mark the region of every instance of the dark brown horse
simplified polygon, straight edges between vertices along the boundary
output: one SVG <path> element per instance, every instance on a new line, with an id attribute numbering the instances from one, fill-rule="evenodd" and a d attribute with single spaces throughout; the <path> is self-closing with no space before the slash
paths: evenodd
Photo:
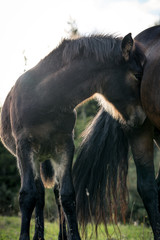
<path id="1" fill-rule="evenodd" d="M 131 126 L 142 124 L 145 118 L 145 115 L 141 107 L 139 96 L 139 80 L 135 77 L 142 74 L 142 68 L 145 58 L 141 49 L 137 43 L 133 41 L 130 33 L 122 39 L 109 36 L 97 36 L 85 37 L 75 40 L 65 40 L 52 52 L 37 65 L 33 68 L 22 75 L 13 87 L 7 97 L 1 112 L 0 135 L 2 141 L 9 151 L 16 156 L 21 178 L 21 186 L 19 200 L 20 208 L 22 214 L 20 240 L 29 240 L 29 229 L 31 216 L 35 207 L 36 214 L 36 224 L 34 240 L 44 239 L 43 206 L 44 208 L 44 184 L 53 185 L 49 182 L 54 179 L 48 175 L 41 180 L 41 176 L 45 171 L 43 167 L 40 170 L 40 162 L 50 159 L 55 166 L 57 186 L 55 193 L 57 197 L 58 206 L 63 208 L 69 231 L 68 236 L 64 236 L 62 228 L 58 239 L 80 240 L 78 229 L 76 215 L 76 203 L 71 170 L 74 151 L 73 132 L 76 116 L 74 108 L 83 101 L 97 93 L 104 98 L 104 102 L 109 101 L 117 110 L 117 114 L 122 121 Z"/>
<path id="2" fill-rule="evenodd" d="M 100 111 L 87 131 L 80 153 L 74 167 L 73 175 L 75 184 L 75 188 L 77 196 L 77 209 L 79 218 L 81 222 L 86 224 L 92 218 L 97 224 L 103 221 L 106 225 L 108 213 L 113 213 L 116 217 L 117 211 L 117 207 L 121 209 L 122 214 L 124 214 L 126 199 L 126 180 L 128 164 L 128 141 L 131 147 L 137 171 L 137 188 L 149 217 L 150 223 L 153 230 L 155 240 L 160 240 L 160 170 L 156 179 L 155 175 L 153 149 L 154 140 L 160 147 L 160 26 L 155 26 L 144 31 L 136 36 L 135 40 L 141 43 L 145 51 L 146 59 L 140 91 L 141 102 L 147 117 L 142 126 L 128 128 L 127 124 L 122 125 L 114 119 L 104 110 Z M 89 199 L 86 194 L 86 188 L 89 194 Z"/>

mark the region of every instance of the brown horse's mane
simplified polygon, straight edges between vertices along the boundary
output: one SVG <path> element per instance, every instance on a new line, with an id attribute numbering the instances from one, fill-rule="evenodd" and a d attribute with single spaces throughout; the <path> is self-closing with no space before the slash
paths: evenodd
<path id="1" fill-rule="evenodd" d="M 121 42 L 122 38 L 112 35 L 91 35 L 91 36 L 76 38 L 78 39 L 64 39 L 59 45 L 59 46 L 52 51 L 40 62 L 42 66 L 42 68 L 48 71 L 48 68 L 52 67 L 51 68 L 53 71 L 53 65 L 58 69 L 70 63 L 74 60 L 76 59 L 80 60 L 82 58 L 89 58 L 95 60 L 100 63 L 104 64 L 109 62 L 107 61 L 111 61 L 115 64 L 119 64 L 122 59 L 121 44 Z M 139 56 L 139 60 L 140 58 L 142 63 L 143 61 L 144 55 L 141 47 L 137 41 L 135 41 L 135 47 L 133 53 L 135 55 Z"/>
<path id="2" fill-rule="evenodd" d="M 57 48 L 52 51 L 49 55 L 42 60 L 43 62 L 50 61 L 54 61 L 56 54 L 59 58 L 61 55 L 61 59 L 63 62 L 63 64 L 68 64 L 77 58 L 92 58 L 96 59 L 96 61 L 103 63 L 104 63 L 109 60 L 114 62 L 118 64 L 121 59 L 122 59 L 121 50 L 121 38 L 117 37 L 115 37 L 112 35 L 93 35 L 86 37 L 82 37 L 75 39 L 65 39 L 61 42 Z"/>
<path id="3" fill-rule="evenodd" d="M 92 35 L 88 37 L 82 37 L 78 39 L 72 40 L 65 40 L 61 43 L 65 45 L 63 53 L 63 58 L 66 63 L 67 61 L 67 63 L 80 56 L 81 57 L 82 56 L 86 58 L 91 57 L 95 58 L 98 62 L 106 63 L 106 60 L 111 60 L 118 63 L 121 58 L 121 46 L 120 42 L 121 42 L 120 38 L 114 37 L 111 35 Z M 115 60 L 115 56 L 116 54 L 116 58 Z"/>

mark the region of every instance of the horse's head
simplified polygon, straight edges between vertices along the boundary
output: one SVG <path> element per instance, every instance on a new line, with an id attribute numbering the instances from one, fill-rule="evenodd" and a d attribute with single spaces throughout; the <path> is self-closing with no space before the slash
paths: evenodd
<path id="1" fill-rule="evenodd" d="M 118 63 L 115 68 L 111 66 L 109 71 L 110 73 L 107 79 L 107 83 L 103 90 L 105 91 L 103 95 L 105 95 L 107 100 L 111 103 L 120 114 L 119 115 L 122 121 L 126 124 L 131 127 L 137 126 L 143 123 L 145 119 L 145 114 L 142 108 L 140 100 L 140 87 L 143 70 L 143 66 L 145 61 L 145 56 L 143 52 L 138 43 L 133 40 L 130 33 L 123 38 L 121 42 L 121 59 Z M 112 111 L 112 112 L 114 116 L 114 111 Z"/>

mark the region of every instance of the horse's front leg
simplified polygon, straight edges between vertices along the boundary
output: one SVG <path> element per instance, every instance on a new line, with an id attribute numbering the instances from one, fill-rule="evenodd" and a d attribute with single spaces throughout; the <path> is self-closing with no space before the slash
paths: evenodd
<path id="1" fill-rule="evenodd" d="M 153 128 L 151 124 L 150 124 L 148 120 L 146 120 L 144 124 L 141 128 L 137 129 L 135 129 L 129 134 L 129 138 L 135 163 L 136 164 L 137 176 L 137 185 L 138 191 L 143 201 L 144 205 L 149 217 L 150 222 L 154 235 L 154 239 L 156 240 L 160 240 L 160 215 L 159 210 L 158 191 L 158 187 L 155 179 L 155 175 L 153 159 Z"/>
<path id="2" fill-rule="evenodd" d="M 76 204 L 75 193 L 73 185 L 72 176 L 72 165 L 74 150 L 74 144 L 72 138 L 68 139 L 67 140 L 61 155 L 62 158 L 61 163 L 61 168 L 59 176 L 60 176 L 60 192 L 61 202 L 66 219 L 68 224 L 69 236 L 68 235 L 69 240 L 80 240 L 80 236 L 79 236 L 77 220 L 76 213 Z"/>

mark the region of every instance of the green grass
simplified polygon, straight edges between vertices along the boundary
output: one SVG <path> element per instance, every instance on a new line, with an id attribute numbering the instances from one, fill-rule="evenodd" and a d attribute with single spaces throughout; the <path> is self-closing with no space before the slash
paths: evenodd
<path id="1" fill-rule="evenodd" d="M 108 228 L 111 238 L 107 238 L 103 226 L 99 227 L 98 234 L 98 239 L 101 240 L 105 240 L 109 239 L 120 240 L 118 239 L 125 240 L 153 240 L 153 236 L 151 232 L 151 229 L 146 227 L 143 224 L 138 226 L 130 225 L 119 225 L 119 227 L 121 234 L 119 233 L 118 228 L 114 227 L 110 225 Z M 16 240 L 19 238 L 20 224 L 20 218 L 18 217 L 8 217 L 0 216 L 0 240 Z M 54 240 L 58 239 L 58 233 L 59 229 L 58 224 L 57 222 L 51 223 L 47 221 L 45 221 L 45 240 Z M 90 240 L 97 240 L 96 235 L 92 232 L 94 232 L 91 225 L 87 229 L 87 234 L 81 239 Z M 31 229 L 30 233 L 31 239 L 33 238 L 34 230 L 34 220 L 32 220 L 31 223 Z"/>

